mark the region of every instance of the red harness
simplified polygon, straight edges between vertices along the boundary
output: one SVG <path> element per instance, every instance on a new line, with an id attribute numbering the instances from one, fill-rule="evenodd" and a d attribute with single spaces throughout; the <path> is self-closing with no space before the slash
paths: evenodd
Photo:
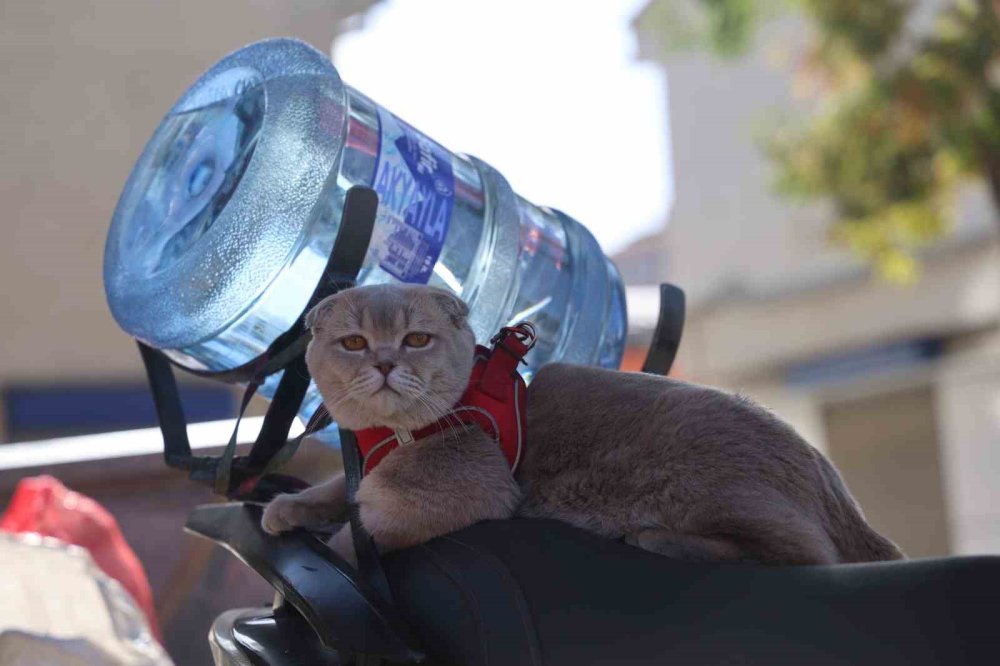
<path id="1" fill-rule="evenodd" d="M 512 471 L 516 470 L 524 447 L 526 430 L 525 383 L 516 368 L 534 344 L 536 335 L 533 325 L 526 321 L 511 327 L 504 327 L 491 341 L 492 349 L 477 345 L 474 365 L 467 389 L 450 412 L 437 421 L 416 431 L 398 430 L 377 426 L 355 432 L 364 463 L 363 471 L 366 475 L 382 460 L 399 446 L 403 446 L 460 424 L 474 424 L 498 441 Z"/>

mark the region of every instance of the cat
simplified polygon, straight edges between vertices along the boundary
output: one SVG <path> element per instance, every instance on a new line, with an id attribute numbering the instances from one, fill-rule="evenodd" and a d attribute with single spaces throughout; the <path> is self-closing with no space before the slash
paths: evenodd
<path id="1" fill-rule="evenodd" d="M 684 559 L 794 565 L 903 559 L 900 549 L 869 526 L 832 464 L 773 414 L 745 398 L 669 378 L 557 363 L 543 366 L 529 386 L 527 397 L 527 447 L 514 478 L 497 442 L 477 427 L 455 427 L 395 449 L 363 478 L 356 495 L 361 521 L 382 553 L 411 546 L 483 520 L 518 516 L 556 519 L 653 552 Z M 377 426 L 415 430 L 438 420 L 463 394 L 472 368 L 475 342 L 464 301 L 447 291 L 420 285 L 380 285 L 353 288 L 327 298 L 306 315 L 313 337 L 306 354 L 307 365 L 334 421 L 353 430 Z M 319 528 L 344 520 L 348 500 L 343 474 L 300 493 L 276 496 L 263 511 L 262 528 L 273 535 L 298 527 Z M 335 551 L 353 564 L 355 558 L 348 524 L 329 541 Z"/>

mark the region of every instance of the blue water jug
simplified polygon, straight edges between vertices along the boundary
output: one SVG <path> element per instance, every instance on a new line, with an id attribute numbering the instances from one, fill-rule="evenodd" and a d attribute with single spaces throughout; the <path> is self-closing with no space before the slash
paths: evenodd
<path id="1" fill-rule="evenodd" d="M 276 39 L 255 43 L 226 57 L 198 79 L 162 120 L 132 171 L 114 213 L 105 250 L 104 281 L 111 312 L 124 331 L 167 354 L 177 365 L 199 371 L 222 372 L 254 360 L 300 316 L 322 273 L 338 230 L 346 191 L 355 184 L 375 188 L 380 200 L 373 237 L 358 284 L 398 281 L 429 284 L 453 291 L 469 303 L 471 324 L 481 344 L 507 323 L 529 318 L 537 326 L 538 342 L 528 359 L 527 376 L 544 363 L 559 360 L 617 368 L 627 339 L 624 289 L 617 270 L 585 227 L 563 213 L 532 204 L 517 195 L 499 172 L 474 157 L 453 153 L 344 83 L 327 56 L 299 40 Z M 306 415 L 320 402 L 314 386 L 302 407 Z M 266 397 L 274 392 L 274 379 L 260 389 Z"/>

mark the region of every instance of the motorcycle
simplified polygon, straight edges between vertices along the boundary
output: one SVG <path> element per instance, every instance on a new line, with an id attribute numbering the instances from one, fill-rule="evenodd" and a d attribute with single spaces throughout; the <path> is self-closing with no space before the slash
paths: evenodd
<path id="1" fill-rule="evenodd" d="M 309 379 L 302 357 L 301 322 L 266 355 L 272 368 L 289 367 L 266 416 L 262 433 L 247 456 L 234 456 L 235 437 L 220 458 L 192 456 L 169 359 L 140 343 L 164 437 L 166 463 L 238 501 L 197 507 L 184 529 L 223 546 L 276 590 L 271 607 L 228 610 L 216 619 L 208 635 L 216 666 L 266 666 L 414 664 L 466 666 L 482 664 L 775 664 L 780 663 L 991 664 L 997 649 L 992 610 L 1000 584 L 1000 557 L 965 557 L 857 565 L 773 567 L 675 561 L 550 520 L 490 521 L 381 558 L 353 508 L 350 517 L 358 564 L 355 569 L 325 545 L 328 534 L 298 530 L 272 537 L 259 527 L 263 504 L 276 493 L 300 490 L 304 483 L 275 472 L 276 463 L 293 456 L 298 439 L 286 438 Z M 337 270 L 318 292 L 349 288 L 365 256 L 378 202 L 374 192 L 357 187 L 349 193 L 331 263 Z M 677 287 L 662 285 L 659 319 L 643 371 L 666 374 L 674 361 L 684 323 L 684 295 Z M 353 432 L 338 430 L 350 498 L 361 480 L 361 461 Z M 314 418 L 304 434 L 329 426 L 327 419 Z"/>

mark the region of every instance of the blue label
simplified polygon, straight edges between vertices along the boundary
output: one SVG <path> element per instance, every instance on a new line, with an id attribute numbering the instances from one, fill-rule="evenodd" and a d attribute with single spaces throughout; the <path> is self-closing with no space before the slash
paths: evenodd
<path id="1" fill-rule="evenodd" d="M 379 109 L 380 137 L 379 153 L 373 186 L 380 199 L 373 246 L 378 253 L 380 267 L 403 282 L 427 283 L 440 254 L 450 224 L 454 198 L 454 179 L 450 155 L 442 147 L 386 111 Z"/>

